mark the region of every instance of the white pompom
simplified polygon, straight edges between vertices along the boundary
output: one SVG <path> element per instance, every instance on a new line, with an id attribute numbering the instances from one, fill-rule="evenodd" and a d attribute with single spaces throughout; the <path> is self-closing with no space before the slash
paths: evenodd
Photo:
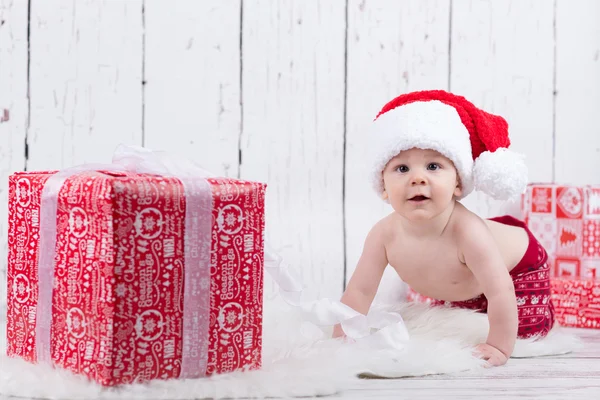
<path id="1" fill-rule="evenodd" d="M 510 151 L 505 148 L 500 148 L 493 152 L 486 151 L 480 154 L 476 160 L 473 169 L 473 178 L 476 189 L 485 193 L 498 200 L 507 200 L 516 197 L 525 192 L 528 180 L 528 170 L 525 164 L 523 155 Z"/>

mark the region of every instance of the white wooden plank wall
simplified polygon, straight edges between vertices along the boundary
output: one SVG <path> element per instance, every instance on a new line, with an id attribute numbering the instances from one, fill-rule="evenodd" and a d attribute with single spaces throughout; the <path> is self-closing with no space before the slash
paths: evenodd
<path id="1" fill-rule="evenodd" d="M 566 0 L 557 0 L 556 19 L 556 100 L 555 161 L 554 168 L 556 180 L 560 182 L 572 182 L 577 184 L 600 183 L 600 124 L 594 119 L 600 112 L 600 2 L 593 0 L 570 1 Z"/>
<path id="2" fill-rule="evenodd" d="M 281 1 L 244 1 L 242 47 L 242 99 L 243 119 L 241 145 L 241 177 L 267 182 L 267 237 L 304 282 L 317 282 L 306 288 L 308 297 L 328 295 L 338 297 L 342 290 L 344 250 L 343 211 L 344 81 L 345 28 L 345 1 Z"/>
<path id="3" fill-rule="evenodd" d="M 182 1 L 144 0 L 144 15 L 137 15 L 140 21 L 145 20 L 144 51 L 144 60 L 138 64 L 144 68 L 144 109 L 144 145 L 149 148 L 165 150 L 197 161 L 205 168 L 213 173 L 236 178 L 239 172 L 238 151 L 241 128 L 240 79 L 240 0 L 230 1 Z"/>
<path id="4" fill-rule="evenodd" d="M 8 177 L 12 171 L 23 170 L 25 163 L 25 154 L 24 147 L 29 115 L 28 108 L 28 13 L 27 2 L 0 0 L 0 314 L 3 309 L 2 304 L 6 303 L 6 266 L 7 244 L 7 185 Z"/>
<path id="5" fill-rule="evenodd" d="M 526 153 L 531 180 L 573 183 L 600 183 L 600 126 L 592 120 L 600 106 L 600 3 L 594 0 L 514 0 L 498 2 L 475 0 L 420 0 L 256 1 L 62 0 L 51 1 L 28 0 L 0 0 L 0 211 L 0 274 L 5 281 L 6 253 L 6 181 L 12 171 L 61 168 L 85 162 L 108 162 L 116 145 L 121 142 L 143 145 L 192 158 L 214 173 L 268 182 L 267 236 L 309 287 L 310 296 L 338 298 L 357 261 L 369 226 L 392 210 L 371 192 L 363 164 L 370 122 L 385 102 L 405 91 L 436 88 L 452 90 L 509 119 L 515 149 Z M 495 202 L 474 193 L 464 202 L 482 216 L 518 212 L 518 205 Z M 0 296 L 4 299 L 5 283 L 1 283 Z"/>
<path id="6" fill-rule="evenodd" d="M 523 153 L 526 157 L 530 181 L 553 181 L 553 96 L 554 52 L 553 27 L 554 9 L 549 2 L 541 0 L 507 1 L 476 1 L 454 1 L 452 12 L 451 62 L 450 89 L 463 94 L 473 102 L 490 111 L 504 116 L 509 123 L 509 130 L 514 150 Z M 481 193 L 474 192 L 463 203 L 484 217 L 507 213 L 519 215 L 519 204 L 496 201 Z"/>
<path id="7" fill-rule="evenodd" d="M 30 21 L 30 123 L 27 135 L 28 155 L 26 163 L 27 170 L 42 170 L 63 168 L 86 162 L 109 162 L 111 153 L 119 142 L 141 143 L 142 79 L 142 39 L 141 0 L 134 1 L 58 0 L 49 1 L 31 0 Z M 24 149 L 16 147 L 10 150 L 17 152 Z M 12 0 L 16 4 L 22 0 Z"/>

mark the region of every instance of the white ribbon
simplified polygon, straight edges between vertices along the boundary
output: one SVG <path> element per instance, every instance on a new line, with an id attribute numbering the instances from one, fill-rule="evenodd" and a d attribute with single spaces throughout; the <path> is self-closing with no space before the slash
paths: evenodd
<path id="1" fill-rule="evenodd" d="M 359 313 L 352 308 L 340 302 L 326 298 L 305 302 L 301 300 L 303 291 L 301 285 L 290 275 L 288 268 L 284 266 L 282 258 L 271 249 L 268 243 L 265 243 L 265 268 L 279 288 L 281 297 L 289 304 L 298 308 L 305 320 L 318 326 L 325 327 L 340 324 L 346 336 L 356 341 L 368 342 L 371 347 L 402 350 L 409 339 L 408 331 L 400 314 L 378 310 L 372 310 L 366 315 Z M 371 330 L 377 330 L 374 334 Z"/>
<path id="2" fill-rule="evenodd" d="M 208 339 L 210 316 L 210 290 L 202 290 L 202 282 L 210 281 L 210 254 L 213 200 L 211 188 L 206 178 L 212 176 L 208 172 L 184 159 L 176 159 L 163 152 L 153 152 L 144 148 L 120 145 L 113 155 L 113 164 L 119 165 L 131 172 L 156 174 L 177 177 L 183 184 L 186 201 L 184 244 L 184 287 L 183 310 L 183 345 L 180 378 L 197 378 L 205 375 L 208 359 Z"/>
<path id="3" fill-rule="evenodd" d="M 50 347 L 51 311 L 56 239 L 56 214 L 58 193 L 64 182 L 69 176 L 83 172 L 96 170 L 145 173 L 176 177 L 182 181 L 186 195 L 184 299 L 183 349 L 181 377 L 188 378 L 202 376 L 206 369 L 208 340 L 202 340 L 207 337 L 208 323 L 209 292 L 200 290 L 198 284 L 209 276 L 210 250 L 210 241 L 202 238 L 210 237 L 212 201 L 209 186 L 205 178 L 215 177 L 197 165 L 185 159 L 175 158 L 164 152 L 152 151 L 141 147 L 120 145 L 114 153 L 111 165 L 97 164 L 83 165 L 61 171 L 50 177 L 43 188 L 40 225 L 40 254 L 38 262 L 39 280 L 39 295 L 37 309 L 36 340 L 38 362 L 51 362 Z M 366 315 L 361 314 L 343 303 L 325 298 L 309 302 L 302 302 L 302 286 L 290 274 L 279 256 L 265 242 L 264 267 L 279 287 L 282 298 L 290 305 L 298 308 L 306 320 L 318 326 L 323 327 L 339 324 L 350 339 L 366 341 L 382 348 L 402 349 L 409 338 L 408 332 L 400 315 L 396 313 L 373 311 Z"/>
<path id="4" fill-rule="evenodd" d="M 123 169 L 115 165 L 91 164 L 69 168 L 58 172 L 48 178 L 42 190 L 40 209 L 40 219 L 38 269 L 38 299 L 36 307 L 36 358 L 39 363 L 51 363 L 51 351 L 52 295 L 54 284 L 54 273 L 56 237 L 57 232 L 56 226 L 58 195 L 61 188 L 68 177 L 87 171 L 91 171 L 99 169 L 109 171 L 123 171 Z"/>

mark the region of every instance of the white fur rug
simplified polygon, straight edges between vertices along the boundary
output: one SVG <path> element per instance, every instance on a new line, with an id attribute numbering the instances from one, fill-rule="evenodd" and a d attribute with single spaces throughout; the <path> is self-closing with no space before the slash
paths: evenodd
<path id="1" fill-rule="evenodd" d="M 272 299 L 265 302 L 264 352 L 262 370 L 187 381 L 157 381 L 144 385 L 135 385 L 118 389 L 106 389 L 66 372 L 30 364 L 5 356 L 5 321 L 0 321 L 0 395 L 30 398 L 59 399 L 196 399 L 211 398 L 323 396 L 341 392 L 357 376 L 395 378 L 433 374 L 452 373 L 483 368 L 483 362 L 472 355 L 472 347 L 485 340 L 488 328 L 487 317 L 470 311 L 440 308 L 434 309 L 422 304 L 402 304 L 394 308 L 404 317 L 412 339 L 403 351 L 370 349 L 366 344 L 343 344 L 338 340 L 328 339 L 328 333 L 300 321 L 294 311 L 277 299 Z M 513 357 L 528 357 L 567 353 L 580 347 L 577 337 L 562 332 L 560 328 L 554 330 L 544 339 L 538 342 L 519 340 Z"/>

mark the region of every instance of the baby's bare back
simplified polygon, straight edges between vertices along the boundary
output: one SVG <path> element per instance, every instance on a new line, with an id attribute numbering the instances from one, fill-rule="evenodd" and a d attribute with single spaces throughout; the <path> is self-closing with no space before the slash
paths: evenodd
<path id="1" fill-rule="evenodd" d="M 401 227 L 393 217 L 386 220 L 387 230 L 390 234 L 385 244 L 388 262 L 397 272 L 401 279 L 422 295 L 441 300 L 452 301 L 463 301 L 479 296 L 482 292 L 479 284 L 464 261 L 463 253 L 456 235 L 456 228 L 460 223 L 463 228 L 467 224 L 481 222 L 480 218 L 458 203 L 455 210 L 442 234 L 435 237 L 414 237 L 403 232 Z M 484 220 L 489 229 L 494 240 L 498 246 L 504 262 L 508 271 L 512 270 L 519 262 L 527 250 L 529 239 L 527 233 L 523 228 L 508 225 L 488 220 Z"/>

